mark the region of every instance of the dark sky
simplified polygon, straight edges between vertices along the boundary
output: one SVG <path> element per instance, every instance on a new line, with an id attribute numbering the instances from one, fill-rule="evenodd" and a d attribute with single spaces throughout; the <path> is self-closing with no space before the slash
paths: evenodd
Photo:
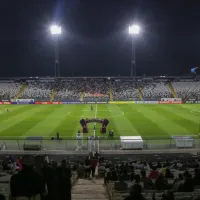
<path id="1" fill-rule="evenodd" d="M 22 76 L 54 76 L 54 41 L 49 32 L 49 27 L 53 22 L 57 22 L 61 24 L 63 28 L 63 33 L 60 39 L 60 70 L 62 76 L 114 76 L 118 74 L 122 76 L 130 75 L 131 57 L 131 37 L 128 33 L 128 26 L 135 21 L 141 25 L 142 33 L 135 38 L 136 52 L 136 58 L 138 71 L 138 75 L 174 75 L 187 74 L 191 67 L 198 66 L 200 63 L 200 0 L 6 0 L 0 2 L 0 41 L 1 77 Z"/>

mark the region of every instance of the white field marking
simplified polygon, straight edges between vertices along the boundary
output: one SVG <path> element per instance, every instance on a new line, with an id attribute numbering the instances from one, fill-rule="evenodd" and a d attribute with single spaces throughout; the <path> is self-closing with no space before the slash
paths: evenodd
<path id="1" fill-rule="evenodd" d="M 97 116 L 97 113 L 98 107 L 96 103 L 95 114 L 95 120 Z M 95 125 L 96 127 L 96 123 L 95 121 Z"/>
<path id="2" fill-rule="evenodd" d="M 200 110 L 190 110 L 190 113 L 194 114 L 200 112 Z"/>

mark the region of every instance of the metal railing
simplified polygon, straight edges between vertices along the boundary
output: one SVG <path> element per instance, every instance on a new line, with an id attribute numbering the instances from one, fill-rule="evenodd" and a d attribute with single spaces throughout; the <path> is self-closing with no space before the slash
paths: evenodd
<path id="1" fill-rule="evenodd" d="M 40 150 L 57 151 L 86 151 L 84 152 L 90 151 L 91 148 L 88 146 L 92 143 L 89 143 L 87 137 L 84 137 L 81 141 L 81 143 L 79 139 L 78 141 L 76 137 L 66 137 L 59 140 L 54 139 L 54 140 L 49 139 L 51 138 L 33 139 L 20 138 L 18 137 L 14 138 L 4 137 L 5 138 L 0 138 L 0 147 L 1 151 L 8 150 L 20 150 L 20 151 L 24 150 L 24 146 L 31 145 L 40 146 Z M 175 140 L 171 138 L 164 138 L 160 137 L 156 138 L 144 137 L 143 140 L 143 149 L 145 150 L 172 149 L 177 149 Z M 98 147 L 100 151 L 105 151 L 107 150 L 112 151 L 121 150 L 122 148 L 122 144 L 120 138 L 120 137 L 109 138 L 106 136 L 104 137 L 99 137 L 98 145 L 100 145 Z M 196 149 L 200 148 L 200 139 L 197 135 L 194 139 L 192 147 Z M 187 148 L 187 141 L 185 141 L 185 147 L 184 144 L 184 140 L 183 142 L 183 148 Z"/>

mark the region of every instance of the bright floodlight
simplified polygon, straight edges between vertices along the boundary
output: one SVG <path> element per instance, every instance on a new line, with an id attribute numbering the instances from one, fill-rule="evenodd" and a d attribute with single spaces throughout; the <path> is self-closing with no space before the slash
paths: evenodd
<path id="1" fill-rule="evenodd" d="M 129 34 L 136 34 L 136 35 L 140 33 L 140 27 L 137 25 L 131 25 L 133 26 L 129 26 Z"/>
<path id="2" fill-rule="evenodd" d="M 62 31 L 61 30 L 61 26 L 53 25 L 50 27 L 51 34 L 56 35 L 60 35 Z"/>

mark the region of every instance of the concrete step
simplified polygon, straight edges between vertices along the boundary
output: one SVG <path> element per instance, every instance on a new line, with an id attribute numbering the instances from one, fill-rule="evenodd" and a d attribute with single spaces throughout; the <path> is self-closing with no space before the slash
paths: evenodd
<path id="1" fill-rule="evenodd" d="M 75 185 L 73 186 L 72 191 L 72 200 L 81 200 L 79 199 L 86 200 L 94 200 L 92 199 L 100 200 L 104 200 L 108 199 L 108 195 L 106 189 L 104 185 L 104 183 L 103 179 L 97 179 L 93 178 L 95 179 L 78 179 Z"/>
<path id="2" fill-rule="evenodd" d="M 78 199 L 106 199 L 106 195 L 104 194 L 94 194 L 96 193 L 92 194 L 84 193 L 86 194 L 72 194 L 72 198 L 75 199 L 73 198 Z"/>

